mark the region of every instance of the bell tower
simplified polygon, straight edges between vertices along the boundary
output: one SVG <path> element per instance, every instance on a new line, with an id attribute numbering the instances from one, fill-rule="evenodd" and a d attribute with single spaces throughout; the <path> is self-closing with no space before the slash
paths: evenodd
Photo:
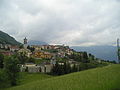
<path id="1" fill-rule="evenodd" d="M 28 41 L 26 37 L 24 39 L 24 48 L 27 49 L 27 45 L 28 47 L 27 42 Z"/>
<path id="2" fill-rule="evenodd" d="M 25 36 L 24 43 L 25 44 L 27 44 L 27 38 Z"/>

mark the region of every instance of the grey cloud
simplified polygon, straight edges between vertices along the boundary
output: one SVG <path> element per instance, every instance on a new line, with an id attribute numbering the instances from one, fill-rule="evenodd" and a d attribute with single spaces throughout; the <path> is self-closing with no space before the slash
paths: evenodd
<path id="1" fill-rule="evenodd" d="M 1 0 L 0 3 L 0 29 L 10 34 L 15 37 L 20 41 L 22 41 L 22 40 L 25 36 L 32 40 L 37 39 L 35 40 L 45 41 L 49 43 L 55 44 L 60 43 L 70 45 L 110 45 L 114 43 L 116 39 L 116 38 L 120 36 L 120 17 L 120 4 L 119 0 L 74 0 L 76 1 L 70 0 L 50 0 L 52 1 L 46 0 L 13 0 L 9 1 L 5 0 Z"/>

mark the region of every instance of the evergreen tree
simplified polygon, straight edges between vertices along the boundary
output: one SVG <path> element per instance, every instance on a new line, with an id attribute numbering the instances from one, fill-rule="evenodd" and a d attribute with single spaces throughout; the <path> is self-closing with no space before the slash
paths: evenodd
<path id="1" fill-rule="evenodd" d="M 4 64 L 3 66 L 4 56 L 3 54 L 0 54 L 0 68 L 3 68 Z"/>
<path id="2" fill-rule="evenodd" d="M 88 63 L 89 62 L 87 52 L 83 52 L 83 58 L 82 62 L 84 63 Z"/>
<path id="3" fill-rule="evenodd" d="M 4 68 L 6 73 L 7 74 L 11 85 L 13 86 L 17 84 L 18 75 L 19 69 L 19 65 L 18 67 L 19 62 L 17 58 L 14 56 L 10 56 L 12 57 L 7 57 L 5 60 L 5 64 Z"/>
<path id="4" fill-rule="evenodd" d="M 71 69 L 70 64 L 65 62 L 63 68 L 64 66 L 64 74 L 67 74 L 71 72 Z"/>
<path id="5" fill-rule="evenodd" d="M 54 75 L 58 75 L 59 69 L 59 65 L 57 61 L 56 63 L 53 67 L 52 71 L 50 72 Z"/>
<path id="6" fill-rule="evenodd" d="M 74 64 L 72 68 L 72 72 L 77 72 L 78 70 L 76 65 Z"/>

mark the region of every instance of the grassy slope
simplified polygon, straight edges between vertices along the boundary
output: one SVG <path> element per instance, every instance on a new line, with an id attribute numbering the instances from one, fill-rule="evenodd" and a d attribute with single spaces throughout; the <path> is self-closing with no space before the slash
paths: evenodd
<path id="1" fill-rule="evenodd" d="M 26 89 L 31 90 L 119 90 L 120 88 L 120 84 L 119 86 L 120 80 L 120 65 L 111 65 L 110 67 L 110 65 L 105 67 L 93 69 L 80 72 L 70 74 L 58 77 L 55 77 L 40 81 L 38 80 L 34 82 L 30 83 L 15 87 L 7 89 L 10 90 L 28 90 Z"/>
<path id="2" fill-rule="evenodd" d="M 20 78 L 20 83 L 21 85 L 33 82 L 38 80 L 39 81 L 47 79 L 52 77 L 52 76 L 44 74 L 38 73 L 27 73 L 24 72 L 20 73 L 21 78 L 20 76 L 21 80 Z"/>

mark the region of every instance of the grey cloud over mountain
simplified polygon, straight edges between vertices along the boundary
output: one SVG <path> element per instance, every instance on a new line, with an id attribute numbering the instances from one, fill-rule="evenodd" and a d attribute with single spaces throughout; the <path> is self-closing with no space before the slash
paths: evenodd
<path id="1" fill-rule="evenodd" d="M 115 44 L 116 38 L 120 37 L 120 0 L 0 0 L 0 29 L 4 31 L 13 36 L 21 42 L 24 37 L 28 37 L 28 39 L 35 40 L 43 41 L 47 42 L 51 44 L 57 44 L 78 45 L 87 46 L 92 45 L 111 45 Z"/>

